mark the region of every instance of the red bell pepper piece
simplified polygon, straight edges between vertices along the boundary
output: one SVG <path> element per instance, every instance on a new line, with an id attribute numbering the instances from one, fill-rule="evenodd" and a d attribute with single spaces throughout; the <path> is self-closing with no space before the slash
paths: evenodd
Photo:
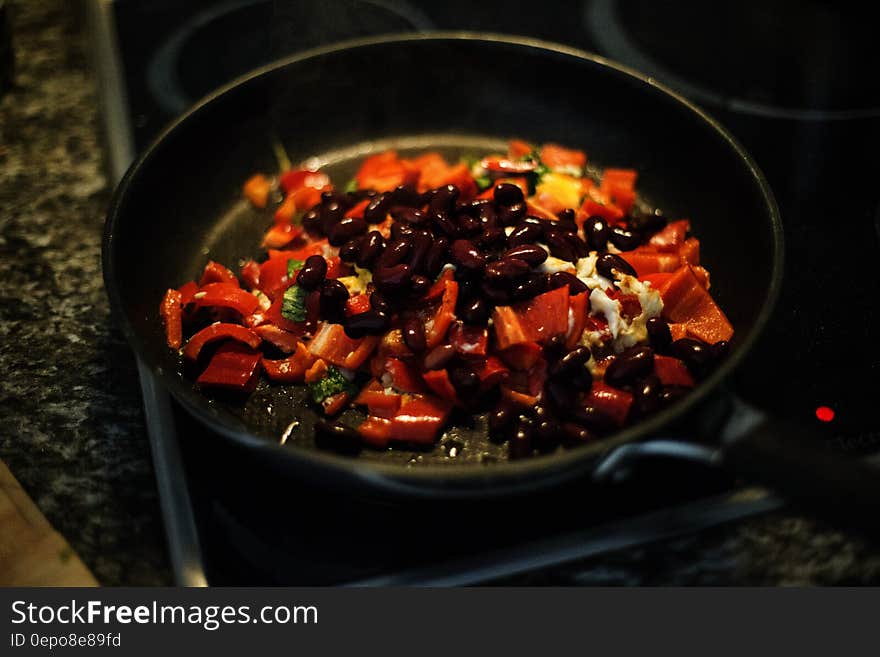
<path id="1" fill-rule="evenodd" d="M 511 372 L 497 356 L 490 355 L 487 359 L 474 368 L 477 375 L 480 381 L 480 389 L 483 391 L 489 390 L 507 379 Z"/>
<path id="2" fill-rule="evenodd" d="M 626 391 L 611 387 L 601 381 L 594 381 L 591 389 L 585 400 L 585 404 L 593 406 L 604 416 L 608 418 L 616 427 L 624 426 L 633 402 L 633 395 Z"/>
<path id="3" fill-rule="evenodd" d="M 364 199 L 355 205 L 345 213 L 345 217 L 352 218 L 363 218 L 365 210 L 371 199 Z"/>
<path id="4" fill-rule="evenodd" d="M 691 266 L 694 274 L 704 289 L 709 290 L 710 286 L 710 278 L 708 270 L 700 266 Z"/>
<path id="5" fill-rule="evenodd" d="M 287 251 L 269 249 L 269 258 L 259 266 L 259 274 L 257 278 L 260 290 L 274 300 L 294 282 L 288 277 L 288 260 L 297 260 L 304 262 L 311 254 L 315 247 L 307 247 L 303 249 Z M 322 253 L 322 247 L 318 247 L 318 253 Z"/>
<path id="6" fill-rule="evenodd" d="M 502 361 L 511 368 L 515 370 L 524 371 L 533 367 L 542 356 L 543 351 L 540 345 L 535 342 L 525 342 L 508 347 L 498 354 Z"/>
<path id="7" fill-rule="evenodd" d="M 569 288 L 566 286 L 537 296 L 530 300 L 514 306 L 497 306 L 493 313 L 493 322 L 499 347 L 502 351 L 513 345 L 525 342 L 535 342 L 542 343 L 557 335 L 566 335 L 568 331 Z"/>
<path id="8" fill-rule="evenodd" d="M 540 402 L 540 396 L 528 394 L 514 389 L 502 384 L 500 387 L 502 397 L 516 405 L 525 408 L 533 407 Z"/>
<path id="9" fill-rule="evenodd" d="M 630 189 L 634 189 L 638 174 L 635 169 L 607 168 L 603 171 L 602 180 L 602 184 L 612 184 L 621 186 Z"/>
<path id="10" fill-rule="evenodd" d="M 414 184 L 418 179 L 418 169 L 412 167 L 409 163 L 405 163 L 399 159 L 396 151 L 390 150 L 366 158 L 355 177 L 359 189 L 373 189 L 380 192 L 392 190 L 401 185 L 408 184 Z"/>
<path id="11" fill-rule="evenodd" d="M 178 288 L 178 292 L 180 292 L 181 296 L 180 302 L 182 307 L 186 309 L 186 306 L 194 301 L 194 296 L 198 291 L 199 287 L 194 281 L 189 281 Z"/>
<path id="12" fill-rule="evenodd" d="M 515 160 L 497 155 L 493 155 L 483 158 L 480 163 L 480 166 L 493 174 L 501 174 L 510 176 L 514 176 L 531 173 L 537 168 L 537 164 L 533 161 L 529 160 Z"/>
<path id="13" fill-rule="evenodd" d="M 658 290 L 672 277 L 672 273 L 668 272 L 660 272 L 643 275 L 639 275 L 638 279 L 643 282 L 650 283 L 653 290 Z"/>
<path id="14" fill-rule="evenodd" d="M 297 208 L 293 196 L 286 196 L 282 202 L 276 210 L 274 216 L 274 221 L 276 225 L 286 225 L 291 223 L 296 213 Z"/>
<path id="15" fill-rule="evenodd" d="M 236 340 L 254 349 L 260 346 L 261 338 L 251 330 L 238 324 L 224 323 L 217 322 L 201 330 L 191 337 L 184 348 L 184 356 L 190 360 L 196 360 L 205 344 L 219 340 L 226 339 Z"/>
<path id="16" fill-rule="evenodd" d="M 519 159 L 529 154 L 535 149 L 533 145 L 522 140 L 517 139 L 513 139 L 509 141 L 508 150 L 508 156 L 512 159 Z"/>
<path id="17" fill-rule="evenodd" d="M 387 447 L 391 439 L 392 433 L 392 420 L 387 418 L 377 417 L 371 415 L 357 428 L 364 442 L 371 446 L 378 448 L 382 448 Z"/>
<path id="18" fill-rule="evenodd" d="M 345 305 L 345 314 L 347 317 L 369 311 L 370 309 L 370 294 L 357 294 L 357 295 L 349 297 Z"/>
<path id="19" fill-rule="evenodd" d="M 579 342 L 585 328 L 587 315 L 589 311 L 589 290 L 569 297 L 569 328 L 566 338 L 566 348 L 570 350 L 574 348 Z"/>
<path id="20" fill-rule="evenodd" d="M 353 402 L 355 405 L 364 405 L 368 408 L 370 415 L 386 418 L 392 417 L 400 407 L 402 396 L 395 393 L 386 393 L 380 382 L 377 379 L 373 379 L 363 388 Z"/>
<path id="21" fill-rule="evenodd" d="M 587 218 L 593 216 L 599 216 L 603 218 L 611 224 L 620 224 L 625 214 L 622 209 L 615 205 L 608 196 L 599 189 L 595 187 L 591 187 L 585 191 L 587 195 L 578 212 L 581 224 Z"/>
<path id="22" fill-rule="evenodd" d="M 394 388 L 403 392 L 420 393 L 425 392 L 425 385 L 419 370 L 412 364 L 396 358 L 388 358 L 385 363 L 385 371 L 390 375 Z"/>
<path id="23" fill-rule="evenodd" d="M 440 398 L 448 401 L 457 404 L 458 400 L 456 391 L 450 380 L 448 373 L 444 368 L 439 370 L 432 370 L 425 372 L 422 376 L 425 383 L 432 392 Z"/>
<path id="24" fill-rule="evenodd" d="M 691 267 L 688 265 L 678 270 L 659 290 L 664 303 L 663 315 L 669 322 L 685 323 L 688 335 L 707 343 L 713 344 L 719 341 L 732 339 L 734 330 L 728 319 L 703 286 Z"/>
<path id="25" fill-rule="evenodd" d="M 442 297 L 442 296 L 446 290 L 446 282 L 454 279 L 454 270 L 451 268 L 444 268 L 438 276 L 437 280 L 428 291 L 423 298 L 424 301 L 427 301 Z"/>
<path id="26" fill-rule="evenodd" d="M 687 263 L 693 266 L 698 266 L 700 263 L 700 244 L 698 238 L 686 238 L 679 248 L 679 257 L 682 263 Z"/>
<path id="27" fill-rule="evenodd" d="M 324 322 L 309 344 L 309 349 L 313 356 L 320 358 L 332 364 L 350 369 L 355 369 L 365 362 L 375 348 L 379 341 L 379 336 L 368 336 L 358 339 L 349 338 L 345 333 L 343 326 L 339 324 L 331 324 Z"/>
<path id="28" fill-rule="evenodd" d="M 268 178 L 262 174 L 255 174 L 244 183 L 243 192 L 246 198 L 256 207 L 261 209 L 266 207 L 268 202 L 268 197 L 271 190 L 271 184 Z"/>
<path id="29" fill-rule="evenodd" d="M 262 242 L 263 248 L 268 248 L 279 249 L 291 243 L 303 233 L 303 229 L 299 226 L 289 223 L 276 223 L 270 227 L 264 235 Z"/>
<path id="30" fill-rule="evenodd" d="M 207 367 L 196 380 L 200 387 L 209 387 L 240 391 L 251 391 L 257 386 L 261 358 L 259 353 L 235 343 L 223 345 L 216 351 Z"/>
<path id="31" fill-rule="evenodd" d="M 209 261 L 204 268 L 203 273 L 199 281 L 199 286 L 203 287 L 211 283 L 226 283 L 234 285 L 236 287 L 240 287 L 239 282 L 234 273 L 224 266 L 214 261 Z"/>
<path id="32" fill-rule="evenodd" d="M 548 143 L 543 145 L 539 153 L 539 157 L 544 164 L 551 169 L 556 169 L 574 166 L 582 169 L 586 164 L 587 159 L 586 155 L 583 151 L 568 149 L 556 144 Z"/>
<path id="33" fill-rule="evenodd" d="M 637 271 L 637 276 L 641 279 L 648 274 L 673 272 L 680 266 L 679 257 L 676 253 L 667 253 L 641 248 L 635 250 L 623 253 L 621 257 L 629 263 Z"/>
<path id="34" fill-rule="evenodd" d="M 160 316 L 162 317 L 166 333 L 166 341 L 169 347 L 176 350 L 179 349 L 182 343 L 182 295 L 180 291 L 172 289 L 168 289 L 160 305 Z"/>
<path id="35" fill-rule="evenodd" d="M 306 371 L 314 364 L 314 359 L 302 342 L 298 342 L 294 353 L 285 359 L 275 360 L 263 358 L 262 365 L 268 377 L 273 381 L 285 383 L 303 383 Z"/>
<path id="36" fill-rule="evenodd" d="M 458 353 L 465 357 L 482 358 L 486 357 L 488 345 L 488 329 L 484 327 L 465 325 L 460 321 L 456 321 L 451 326 L 449 330 L 449 339 L 450 343 Z"/>
<path id="37" fill-rule="evenodd" d="M 333 416 L 339 413 L 347 406 L 350 400 L 350 396 L 347 392 L 343 391 L 329 396 L 320 401 L 324 414 L 328 416 Z"/>
<path id="38" fill-rule="evenodd" d="M 694 381 L 686 366 L 681 360 L 672 357 L 655 354 L 654 361 L 654 372 L 663 385 L 674 385 L 692 387 L 694 386 Z"/>
<path id="39" fill-rule="evenodd" d="M 427 395 L 420 395 L 404 400 L 391 422 L 391 439 L 413 443 L 424 444 L 432 444 L 443 427 L 452 407 L 451 402 Z"/>
<path id="40" fill-rule="evenodd" d="M 549 208 L 545 207 L 533 199 L 526 202 L 528 215 L 537 217 L 557 222 L 558 218 Z"/>
<path id="41" fill-rule="evenodd" d="M 458 284 L 455 280 L 447 279 L 444 283 L 444 290 L 441 302 L 434 316 L 426 322 L 426 344 L 429 349 L 437 346 L 443 341 L 450 326 L 455 317 L 455 310 L 458 294 Z"/>
<path id="42" fill-rule="evenodd" d="M 681 220 L 672 222 L 651 237 L 648 242 L 648 246 L 662 252 L 678 253 L 680 247 L 685 241 L 687 234 L 690 229 L 690 224 L 688 220 Z"/>
<path id="43" fill-rule="evenodd" d="M 291 199 L 297 209 L 306 210 L 319 202 L 321 192 L 332 188 L 329 177 L 322 172 L 305 170 L 292 170 L 284 173 L 280 178 L 280 183 L 286 194 L 286 199 Z"/>
<path id="44" fill-rule="evenodd" d="M 328 368 L 327 363 L 322 359 L 318 358 L 313 360 L 312 365 L 307 368 L 304 375 L 304 379 L 305 383 L 314 383 L 321 380 L 326 376 Z"/>
<path id="45" fill-rule="evenodd" d="M 209 283 L 201 288 L 193 297 L 199 307 L 226 307 L 237 311 L 244 317 L 253 313 L 259 307 L 259 300 L 252 294 L 231 283 Z"/>
<path id="46" fill-rule="evenodd" d="M 260 265 L 253 260 L 249 259 L 242 266 L 240 272 L 241 277 L 247 287 L 252 291 L 259 288 L 260 276 Z"/>
<path id="47" fill-rule="evenodd" d="M 284 330 L 297 335 L 302 335 L 306 330 L 306 326 L 307 322 L 295 322 L 284 317 L 281 313 L 283 305 L 283 295 L 279 294 L 275 298 L 270 307 L 265 313 L 265 321 Z M 307 301 L 307 310 L 308 308 L 308 299 Z"/>
<path id="48" fill-rule="evenodd" d="M 638 173 L 633 169 L 619 169 L 609 168 L 604 171 L 601 182 L 600 189 L 609 199 L 625 213 L 629 213 L 636 201 L 635 184 Z"/>
<path id="49" fill-rule="evenodd" d="M 267 342 L 273 345 L 285 353 L 292 353 L 296 351 L 298 346 L 302 344 L 299 338 L 299 334 L 285 330 L 277 326 L 270 324 L 264 324 L 253 327 L 254 332 Z"/>

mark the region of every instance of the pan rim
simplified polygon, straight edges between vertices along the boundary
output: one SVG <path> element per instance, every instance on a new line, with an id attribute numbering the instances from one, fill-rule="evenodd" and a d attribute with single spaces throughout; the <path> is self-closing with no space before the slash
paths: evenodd
<path id="1" fill-rule="evenodd" d="M 389 491 L 432 496 L 443 495 L 503 494 L 546 485 L 581 474 L 590 462 L 617 446 L 654 434 L 704 401 L 741 362 L 767 324 L 780 294 L 784 265 L 784 241 L 781 217 L 776 201 L 763 173 L 751 156 L 729 131 L 703 109 L 649 76 L 599 55 L 565 45 L 527 37 L 467 31 L 438 31 L 413 34 L 394 34 L 348 40 L 282 58 L 246 73 L 206 96 L 163 129 L 131 165 L 115 190 L 108 209 L 102 245 L 103 276 L 112 311 L 126 339 L 137 357 L 176 399 L 210 429 L 268 458 L 286 459 L 293 465 L 345 475 L 363 483 L 377 484 Z M 230 425 L 238 421 L 216 409 L 211 413 L 198 400 L 203 398 L 178 376 L 151 363 L 143 345 L 127 318 L 121 293 L 115 281 L 114 229 L 121 220 L 128 192 L 140 169 L 150 162 L 169 134 L 181 129 L 223 96 L 248 81 L 297 63 L 332 54 L 375 46 L 431 41 L 470 41 L 524 48 L 577 59 L 613 74 L 630 78 L 669 98 L 711 129 L 747 168 L 761 195 L 771 225 L 772 257 L 770 283 L 755 322 L 723 364 L 694 390 L 673 406 L 612 436 L 583 447 L 517 461 L 481 465 L 473 464 L 428 465 L 416 467 L 362 460 L 315 449 L 290 449 Z"/>

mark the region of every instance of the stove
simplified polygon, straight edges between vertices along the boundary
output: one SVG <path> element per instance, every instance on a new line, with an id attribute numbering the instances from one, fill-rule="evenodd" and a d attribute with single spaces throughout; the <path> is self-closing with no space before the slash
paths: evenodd
<path id="1" fill-rule="evenodd" d="M 880 316 L 880 295 L 870 293 L 880 284 L 880 206 L 878 150 L 880 143 L 880 62 L 869 33 L 872 23 L 856 3 L 787 0 L 655 3 L 648 0 L 589 0 L 560 3 L 508 2 L 502 5 L 451 0 L 439 4 L 409 0 L 92 0 L 88 3 L 112 173 L 118 178 L 134 156 L 172 119 L 204 94 L 255 67 L 302 49 L 349 38 L 387 33 L 461 29 L 532 36 L 594 51 L 648 73 L 701 104 L 739 138 L 763 169 L 779 201 L 786 232 L 786 276 L 780 303 L 766 332 L 732 383 L 736 393 L 765 409 L 789 418 L 816 422 L 834 447 L 860 456 L 880 453 L 880 427 L 873 398 L 880 389 L 880 350 L 872 346 Z M 254 476 L 163 394 L 145 371 L 142 382 L 173 561 L 180 583 L 474 583 L 590 555 L 774 508 L 780 502 L 760 491 L 739 491 L 724 475 L 671 458 L 638 468 L 640 484 L 656 476 L 685 483 L 654 499 L 649 507 L 626 481 L 612 489 L 587 482 L 508 505 L 448 506 L 418 511 L 381 501 L 315 496 L 314 492 Z M 568 501 L 586 496 L 602 498 L 601 511 L 586 511 Z"/>

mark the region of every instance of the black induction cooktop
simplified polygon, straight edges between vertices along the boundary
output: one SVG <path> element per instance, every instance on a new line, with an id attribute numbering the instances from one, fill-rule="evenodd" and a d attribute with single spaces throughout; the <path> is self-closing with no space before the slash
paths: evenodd
<path id="1" fill-rule="evenodd" d="M 149 142 L 165 124 L 206 93 L 245 72 L 284 55 L 348 38 L 388 33 L 456 29 L 525 35 L 591 50 L 650 74 L 703 106 L 733 132 L 762 167 L 779 202 L 785 229 L 785 278 L 781 298 L 769 326 L 732 383 L 738 394 L 785 417 L 815 422 L 836 448 L 859 455 L 880 451 L 880 422 L 875 401 L 880 388 L 880 349 L 877 344 L 880 315 L 880 183 L 880 80 L 871 22 L 858 3 L 785 0 L 657 3 L 646 0 L 594 0 L 555 2 L 417 2 L 413 0 L 118 0 L 106 3 L 115 38 L 124 103 L 121 124 L 129 129 L 130 157 Z M 238 523 L 228 503 L 216 529 Z M 259 555 L 257 540 L 245 551 Z M 750 267 L 748 253 L 742 254 L 742 268 Z"/>

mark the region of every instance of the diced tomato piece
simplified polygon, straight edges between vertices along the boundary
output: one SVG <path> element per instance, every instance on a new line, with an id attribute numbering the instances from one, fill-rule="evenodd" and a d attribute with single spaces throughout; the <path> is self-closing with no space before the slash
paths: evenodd
<path id="1" fill-rule="evenodd" d="M 262 242 L 263 248 L 271 248 L 276 249 L 281 248 L 289 244 L 299 237 L 303 232 L 302 227 L 289 223 L 276 223 L 270 227 L 264 235 Z"/>
<path id="2" fill-rule="evenodd" d="M 370 294 L 358 294 L 353 296 L 352 296 L 346 301 L 345 308 L 345 314 L 347 317 L 369 311 L 370 309 Z"/>
<path id="3" fill-rule="evenodd" d="M 575 348 L 580 340 L 586 325 L 586 320 L 589 308 L 589 290 L 578 294 L 570 296 L 569 301 L 570 326 L 566 338 L 566 348 L 570 350 Z"/>
<path id="4" fill-rule="evenodd" d="M 296 351 L 298 346 L 302 344 L 297 333 L 288 331 L 271 324 L 262 324 L 253 329 L 261 338 L 286 353 L 292 353 Z"/>
<path id="5" fill-rule="evenodd" d="M 199 281 L 199 286 L 204 286 L 211 283 L 227 283 L 240 288 L 239 282 L 234 273 L 224 266 L 212 260 L 207 263 L 204 269 L 201 277 Z"/>
<path id="6" fill-rule="evenodd" d="M 258 335 L 248 328 L 235 324 L 218 322 L 203 329 L 191 337 L 184 348 L 184 356 L 190 360 L 196 360 L 205 344 L 219 340 L 226 339 L 235 340 L 255 349 L 260 345 L 261 339 Z"/>
<path id="7" fill-rule="evenodd" d="M 557 335 L 567 335 L 568 329 L 569 291 L 566 286 L 537 296 L 530 300 L 514 306 L 497 306 L 493 313 L 493 324 L 498 342 L 499 349 L 504 350 L 511 346 L 525 342 L 535 342 L 542 343 Z"/>
<path id="8" fill-rule="evenodd" d="M 674 385 L 692 387 L 694 386 L 694 381 L 690 373 L 684 363 L 679 359 L 667 356 L 656 354 L 654 358 L 654 370 L 656 375 L 663 385 Z"/>
<path id="9" fill-rule="evenodd" d="M 242 266 L 240 272 L 241 277 L 247 287 L 252 291 L 259 288 L 260 276 L 260 265 L 253 260 L 247 260 Z"/>
<path id="10" fill-rule="evenodd" d="M 441 369 L 439 370 L 432 370 L 425 372 L 422 376 L 427 387 L 440 398 L 454 403 L 458 403 L 457 393 L 450 380 L 447 370 Z"/>
<path id="11" fill-rule="evenodd" d="M 700 244 L 698 239 L 692 237 L 686 239 L 679 248 L 679 257 L 682 263 L 687 263 L 693 266 L 696 266 L 700 264 Z"/>
<path id="12" fill-rule="evenodd" d="M 238 344 L 233 343 L 220 346 L 214 354 L 208 366 L 197 379 L 198 386 L 240 391 L 252 391 L 257 385 L 261 358 L 259 353 Z"/>
<path id="13" fill-rule="evenodd" d="M 710 344 L 723 340 L 729 340 L 733 335 L 734 330 L 728 319 L 699 281 L 692 268 L 688 265 L 678 270 L 662 287 L 660 291 L 664 304 L 663 315 L 669 322 L 680 322 L 686 325 L 688 335 Z"/>
<path id="14" fill-rule="evenodd" d="M 261 174 L 255 174 L 244 183 L 243 192 L 246 198 L 256 207 L 261 209 L 266 207 L 268 202 L 268 197 L 271 190 L 271 183 L 265 175 Z"/>
<path id="15" fill-rule="evenodd" d="M 193 298 L 199 307 L 224 307 L 233 309 L 240 313 L 243 317 L 251 314 L 257 309 L 259 302 L 256 296 L 230 283 L 210 283 L 200 288 Z"/>
<path id="16" fill-rule="evenodd" d="M 583 151 L 568 149 L 556 144 L 548 143 L 543 145 L 540 151 L 539 156 L 542 162 L 551 169 L 554 169 L 574 166 L 582 169 L 586 164 L 587 159 L 586 155 Z"/>
<path id="17" fill-rule="evenodd" d="M 165 326 L 167 346 L 175 350 L 180 349 L 182 342 L 182 295 L 180 291 L 173 289 L 168 289 L 161 303 L 159 312 Z"/>
<path id="18" fill-rule="evenodd" d="M 687 234 L 690 229 L 690 223 L 687 219 L 672 222 L 655 234 L 649 240 L 648 245 L 658 251 L 678 253 L 681 246 L 685 242 Z"/>
<path id="19" fill-rule="evenodd" d="M 262 362 L 263 368 L 269 378 L 273 381 L 287 383 L 302 383 L 306 372 L 314 364 L 314 359 L 306 347 L 302 342 L 298 342 L 294 353 L 285 359 L 275 360 L 263 358 Z"/>
<path id="20" fill-rule="evenodd" d="M 522 140 L 514 139 L 509 142 L 508 149 L 508 156 L 512 159 L 518 159 L 528 155 L 535 150 L 533 145 Z"/>
<path id="21" fill-rule="evenodd" d="M 500 357 L 511 369 L 523 371 L 533 367 L 538 360 L 542 357 L 542 347 L 535 342 L 525 342 L 508 347 L 499 353 Z"/>
<path id="22" fill-rule="evenodd" d="M 498 357 L 490 355 L 487 359 L 475 367 L 475 371 L 480 381 L 480 390 L 485 391 L 495 387 L 508 378 L 510 371 Z"/>
<path id="23" fill-rule="evenodd" d="M 651 274 L 659 273 L 672 272 L 678 269 L 679 265 L 679 255 L 672 253 L 664 253 L 642 249 L 638 249 L 621 254 L 621 257 L 629 263 L 636 270 L 638 278 L 644 280 L 644 276 Z"/>
<path id="24" fill-rule="evenodd" d="M 420 395 L 404 400 L 396 414 L 391 421 L 391 439 L 420 444 L 431 444 L 436 440 L 452 408 L 452 403 L 432 396 Z"/>
<path id="25" fill-rule="evenodd" d="M 441 302 L 436 312 L 432 318 L 426 322 L 426 340 L 427 348 L 432 348 L 438 345 L 443 341 L 450 326 L 455 317 L 455 310 L 458 294 L 458 283 L 452 279 L 448 279 L 444 281 L 444 290 Z"/>
<path id="26" fill-rule="evenodd" d="M 488 345 L 488 329 L 485 327 L 481 327 L 466 325 L 459 321 L 455 321 L 451 326 L 449 330 L 449 339 L 450 343 L 458 353 L 465 357 L 483 358 L 486 356 Z"/>
<path id="27" fill-rule="evenodd" d="M 364 442 L 371 446 L 378 448 L 383 448 L 387 446 L 391 439 L 392 431 L 392 419 L 377 417 L 371 415 L 357 428 Z"/>
<path id="28" fill-rule="evenodd" d="M 626 391 L 611 387 L 601 381 L 594 381 L 590 393 L 586 396 L 585 403 L 594 407 L 618 427 L 624 426 L 633 402 L 633 395 Z"/>
<path id="29" fill-rule="evenodd" d="M 345 333 L 343 326 L 339 324 L 331 324 L 324 322 L 309 344 L 309 349 L 313 356 L 323 359 L 332 364 L 350 369 L 355 369 L 365 362 L 379 342 L 379 336 L 368 336 L 358 339 L 349 338 Z"/>

